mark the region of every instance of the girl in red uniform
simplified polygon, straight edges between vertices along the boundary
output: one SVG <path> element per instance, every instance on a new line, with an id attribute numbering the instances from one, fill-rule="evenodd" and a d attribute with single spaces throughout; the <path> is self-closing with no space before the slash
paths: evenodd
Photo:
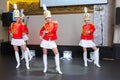
<path id="1" fill-rule="evenodd" d="M 22 27 L 24 27 L 22 23 L 21 22 L 19 11 L 19 9 L 18 11 L 16 7 L 13 8 L 15 8 L 14 12 L 14 16 L 16 20 L 16 22 L 11 23 L 11 26 L 9 28 L 9 33 L 12 38 L 11 45 L 12 43 L 15 52 L 15 56 L 17 63 L 16 69 L 17 68 L 19 68 L 20 64 L 20 59 L 18 51 L 18 46 L 21 46 L 21 48 L 24 52 L 25 56 L 26 66 L 27 69 L 30 69 L 29 64 L 28 56 L 26 48 L 26 44 L 23 39 L 23 37 L 22 37 L 25 32 L 25 29 Z M 14 4 L 15 6 L 17 5 L 15 4 Z"/>
<path id="2" fill-rule="evenodd" d="M 39 33 L 41 42 L 40 45 L 41 48 L 42 46 L 43 50 L 43 58 L 44 68 L 43 72 L 47 72 L 47 49 L 52 49 L 53 53 L 54 51 L 55 57 L 56 71 L 58 71 L 59 74 L 63 74 L 62 73 L 60 69 L 60 65 L 59 54 L 56 43 L 55 44 L 55 40 L 57 40 L 57 34 L 56 34 L 58 26 L 58 22 L 56 21 L 52 21 L 51 16 L 50 10 L 49 12 L 45 7 L 46 6 L 43 7 L 45 11 L 44 10 L 44 15 L 46 23 L 44 24 L 43 24 L 42 28 L 41 28 Z M 43 35 L 44 33 L 44 37 Z"/>
<path id="3" fill-rule="evenodd" d="M 99 47 L 98 49 L 93 41 L 94 37 L 93 33 L 94 34 L 95 29 L 94 25 L 90 23 L 90 19 L 89 12 L 88 14 L 85 10 L 84 18 L 85 16 L 84 21 L 85 23 L 82 27 L 82 31 L 80 39 L 80 43 L 79 44 L 82 48 L 83 46 L 83 52 L 84 66 L 87 67 L 88 66 L 87 63 L 87 59 L 88 61 L 87 56 L 87 48 L 91 47 L 94 51 L 94 53 L 92 55 L 93 61 L 94 59 L 94 64 L 98 67 L 100 67 L 99 62 Z M 86 8 L 85 9 L 86 11 Z"/>
<path id="4" fill-rule="evenodd" d="M 23 11 L 25 10 L 21 9 L 20 13 L 21 17 L 21 21 L 23 25 L 24 32 L 23 37 L 23 39 L 26 43 L 27 46 L 27 40 L 30 38 L 28 36 L 29 32 L 28 28 L 24 22 L 24 18 L 25 14 L 24 16 Z M 31 61 L 32 57 L 32 56 L 28 47 L 26 48 L 27 50 L 29 61 Z M 22 61 L 25 57 L 24 52 L 22 50 L 22 55 L 21 59 Z"/>

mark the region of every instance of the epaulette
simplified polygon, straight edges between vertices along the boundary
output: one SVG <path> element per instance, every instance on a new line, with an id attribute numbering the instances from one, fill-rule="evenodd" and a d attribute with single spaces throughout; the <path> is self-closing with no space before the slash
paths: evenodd
<path id="1" fill-rule="evenodd" d="M 90 24 L 93 26 L 94 26 L 94 24 Z"/>
<path id="2" fill-rule="evenodd" d="M 53 21 L 53 23 L 58 23 L 58 21 Z"/>
<path id="3" fill-rule="evenodd" d="M 14 22 L 12 22 L 10 26 L 13 26 L 14 24 Z"/>
<path id="4" fill-rule="evenodd" d="M 44 26 L 45 26 L 45 24 L 41 25 Z"/>
<path id="5" fill-rule="evenodd" d="M 13 25 L 15 23 L 13 22 L 10 24 Z"/>
<path id="6" fill-rule="evenodd" d="M 22 22 L 22 25 L 24 25 L 26 24 Z"/>

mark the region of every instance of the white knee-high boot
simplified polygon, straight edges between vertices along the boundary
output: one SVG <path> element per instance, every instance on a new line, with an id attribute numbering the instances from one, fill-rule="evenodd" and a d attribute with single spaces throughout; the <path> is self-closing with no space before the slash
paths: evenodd
<path id="1" fill-rule="evenodd" d="M 43 60 L 44 68 L 43 72 L 47 72 L 47 54 L 43 54 Z"/>
<path id="2" fill-rule="evenodd" d="M 55 60 L 56 68 L 56 72 L 57 70 L 59 74 L 63 74 L 62 73 L 60 69 L 60 64 L 59 53 L 55 55 Z"/>
<path id="3" fill-rule="evenodd" d="M 25 57 L 26 67 L 28 69 L 30 69 L 29 65 L 29 61 L 27 51 L 24 52 Z"/>
<path id="4" fill-rule="evenodd" d="M 90 59 L 89 57 L 88 62 L 93 62 L 94 60 L 94 52 L 90 52 Z"/>
<path id="5" fill-rule="evenodd" d="M 28 55 L 29 61 L 31 61 L 32 57 L 32 56 L 28 47 L 26 48 Z"/>
<path id="6" fill-rule="evenodd" d="M 99 64 L 99 47 L 98 49 L 94 51 L 94 63 L 97 67 L 101 67 Z"/>
<path id="7" fill-rule="evenodd" d="M 22 49 L 22 54 L 21 59 L 22 61 L 25 57 L 24 52 Z"/>
<path id="8" fill-rule="evenodd" d="M 87 63 L 87 52 L 86 50 L 83 54 L 84 66 L 87 67 L 88 66 Z"/>
<path id="9" fill-rule="evenodd" d="M 94 52 L 91 52 L 90 54 L 90 58 L 93 62 L 94 58 Z"/>
<path id="10" fill-rule="evenodd" d="M 16 69 L 17 68 L 19 68 L 20 64 L 20 59 L 18 51 L 15 51 L 15 56 L 17 63 Z"/>

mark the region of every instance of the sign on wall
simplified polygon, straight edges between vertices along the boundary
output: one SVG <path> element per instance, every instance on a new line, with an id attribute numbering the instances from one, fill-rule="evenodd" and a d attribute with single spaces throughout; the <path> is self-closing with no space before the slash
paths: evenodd
<path id="1" fill-rule="evenodd" d="M 105 4 L 109 1 L 107 0 L 40 0 L 40 6 L 42 6 L 42 4 L 46 4 L 48 6 L 62 6 L 75 5 L 80 5 L 93 4 Z"/>

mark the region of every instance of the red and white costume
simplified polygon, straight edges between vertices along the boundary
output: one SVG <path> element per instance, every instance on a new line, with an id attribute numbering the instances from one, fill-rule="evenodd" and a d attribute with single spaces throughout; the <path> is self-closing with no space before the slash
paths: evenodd
<path id="1" fill-rule="evenodd" d="M 48 49 L 52 49 L 55 55 L 55 58 L 56 70 L 59 74 L 63 74 L 62 73 L 60 69 L 60 66 L 59 53 L 57 49 L 57 44 L 56 46 L 55 40 L 57 40 L 57 34 L 56 34 L 58 27 L 58 22 L 56 21 L 52 21 L 51 17 L 51 13 L 48 9 L 47 11 L 47 8 L 45 4 L 43 4 L 44 13 L 44 17 L 46 21 L 46 22 L 42 27 L 40 30 L 39 34 L 40 38 L 41 41 L 42 39 L 40 46 L 41 47 L 43 48 L 43 60 L 44 68 L 43 72 L 47 72 L 47 54 L 45 53 L 47 50 Z"/>
<path id="2" fill-rule="evenodd" d="M 22 23 L 20 22 L 13 22 L 9 28 L 9 32 L 12 37 L 12 39 L 11 44 L 16 46 L 20 46 L 25 44 L 24 40 L 23 39 L 23 34 L 25 31 L 26 30 L 22 27 L 24 27 Z"/>
<path id="3" fill-rule="evenodd" d="M 23 23 L 22 22 L 24 31 L 23 38 L 23 40 L 26 41 L 30 38 L 28 36 L 29 32 L 27 26 Z"/>
<path id="4" fill-rule="evenodd" d="M 57 46 L 55 42 L 56 39 L 57 41 L 57 34 L 56 34 L 58 26 L 58 22 L 56 21 L 52 21 L 52 22 L 44 24 L 40 30 L 39 35 L 42 36 L 43 36 L 43 39 L 40 45 L 40 47 L 50 49 L 58 47 Z M 44 33 L 44 36 L 43 35 Z"/>
<path id="5" fill-rule="evenodd" d="M 87 49 L 88 47 L 92 48 L 90 47 L 94 48 L 94 51 L 91 55 L 90 53 L 90 58 L 91 58 L 93 62 L 94 60 L 94 64 L 98 67 L 100 67 L 99 62 L 99 47 L 98 49 L 93 41 L 94 37 L 93 33 L 94 35 L 95 28 L 93 24 L 90 24 L 89 20 L 90 22 L 90 16 L 88 12 L 87 14 L 87 7 L 85 7 L 84 10 L 85 14 L 84 12 L 84 17 L 85 25 L 82 26 L 82 31 L 80 39 L 80 41 L 79 45 L 82 46 L 84 51 L 83 50 L 83 54 L 84 66 L 87 67 L 88 66 L 87 61 L 88 61 L 87 56 Z"/>
<path id="6" fill-rule="evenodd" d="M 20 64 L 20 59 L 18 50 L 18 46 L 21 46 L 22 47 L 22 51 L 24 47 L 24 52 L 23 52 L 25 56 L 26 68 L 29 69 L 30 69 L 29 64 L 28 56 L 26 48 L 26 45 L 24 44 L 26 44 L 24 40 L 23 39 L 23 34 L 26 33 L 25 30 L 26 32 L 25 27 L 21 21 L 21 18 L 19 10 L 17 8 L 17 4 L 14 4 L 14 12 L 13 10 L 14 14 L 13 17 L 16 18 L 16 22 L 11 23 L 11 25 L 8 30 L 10 35 L 12 38 L 11 44 L 13 45 L 15 53 L 15 57 L 17 62 L 17 64 L 16 68 L 19 68 Z"/>
<path id="7" fill-rule="evenodd" d="M 95 28 L 93 24 L 86 24 L 82 26 L 82 32 L 80 37 L 80 41 L 79 45 L 83 47 L 92 47 L 96 46 L 94 42 L 92 40 L 94 39 L 94 35 L 93 34 L 95 30 Z"/>

